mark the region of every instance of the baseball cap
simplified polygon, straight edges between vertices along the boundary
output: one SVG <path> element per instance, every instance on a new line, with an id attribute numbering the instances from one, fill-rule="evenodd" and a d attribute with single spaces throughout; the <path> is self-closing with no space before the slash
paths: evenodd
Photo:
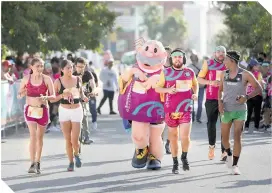
<path id="1" fill-rule="evenodd" d="M 261 64 L 255 59 L 251 59 L 249 63 L 249 66 L 255 66 Z"/>

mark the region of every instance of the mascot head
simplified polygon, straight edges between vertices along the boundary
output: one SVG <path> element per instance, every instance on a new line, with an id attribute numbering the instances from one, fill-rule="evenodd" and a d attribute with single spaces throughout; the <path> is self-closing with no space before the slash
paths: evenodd
<path id="1" fill-rule="evenodd" d="M 166 63 L 167 59 L 167 53 L 164 47 L 161 42 L 154 40 L 149 40 L 145 42 L 143 39 L 140 44 L 139 42 L 137 46 L 136 44 L 136 58 L 139 68 L 145 72 L 149 73 L 153 73 L 158 71 L 161 70 Z"/>

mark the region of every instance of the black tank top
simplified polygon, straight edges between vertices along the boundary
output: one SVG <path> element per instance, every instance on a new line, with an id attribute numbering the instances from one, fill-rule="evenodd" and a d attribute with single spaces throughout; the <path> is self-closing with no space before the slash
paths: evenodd
<path id="1" fill-rule="evenodd" d="M 63 85 L 60 79 L 59 77 L 59 79 L 61 86 L 60 91 L 59 89 L 59 94 L 63 94 L 63 91 L 66 89 Z M 72 104 L 66 99 L 62 98 L 60 101 L 61 104 Z M 77 76 L 77 81 L 76 88 L 80 89 L 78 88 L 80 88 L 79 83 L 79 79 Z M 74 99 L 73 102 L 74 100 L 74 104 L 78 104 L 80 101 L 80 99 Z"/>

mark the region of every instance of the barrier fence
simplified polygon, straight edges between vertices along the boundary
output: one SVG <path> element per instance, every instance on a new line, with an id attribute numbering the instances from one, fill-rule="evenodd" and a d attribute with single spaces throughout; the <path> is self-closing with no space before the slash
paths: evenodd
<path id="1" fill-rule="evenodd" d="M 4 130 L 4 134 L 8 128 L 15 127 L 17 132 L 17 130 L 20 124 L 24 122 L 24 105 L 26 101 L 25 98 L 19 99 L 18 100 L 17 95 L 21 81 L 22 80 L 19 80 L 11 84 L 6 81 L 1 80 L 1 130 Z"/>

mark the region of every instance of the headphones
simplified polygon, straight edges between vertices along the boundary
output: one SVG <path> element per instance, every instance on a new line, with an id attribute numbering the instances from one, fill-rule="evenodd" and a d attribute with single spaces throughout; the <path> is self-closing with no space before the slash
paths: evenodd
<path id="1" fill-rule="evenodd" d="M 182 50 L 180 48 L 176 48 L 176 49 L 172 51 L 169 58 L 169 62 L 171 66 L 173 65 L 172 60 L 172 59 L 171 55 L 175 52 L 179 52 L 183 53 L 183 65 L 187 64 L 186 63 L 186 59 L 187 61 L 186 57 L 186 53 Z"/>

